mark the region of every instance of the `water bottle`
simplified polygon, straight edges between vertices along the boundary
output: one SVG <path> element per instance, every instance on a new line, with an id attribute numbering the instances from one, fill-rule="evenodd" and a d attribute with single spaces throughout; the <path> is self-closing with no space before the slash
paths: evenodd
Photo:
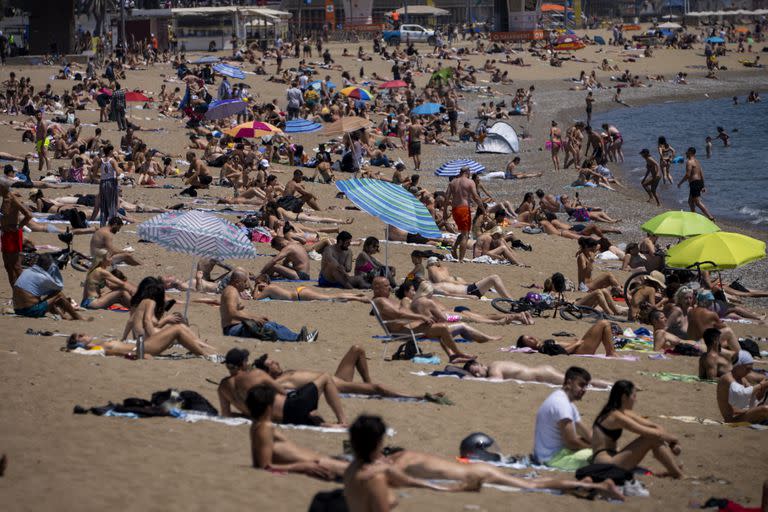
<path id="1" fill-rule="evenodd" d="M 144 336 L 143 335 L 139 336 L 138 336 L 136 345 L 137 345 L 136 351 L 137 353 L 137 359 L 139 360 L 143 360 L 144 358 Z"/>

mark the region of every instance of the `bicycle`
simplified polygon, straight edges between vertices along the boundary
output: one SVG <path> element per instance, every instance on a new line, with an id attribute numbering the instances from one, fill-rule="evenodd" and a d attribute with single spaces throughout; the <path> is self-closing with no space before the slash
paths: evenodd
<path id="1" fill-rule="evenodd" d="M 55 252 L 49 253 L 59 268 L 63 270 L 68 264 L 74 269 L 85 273 L 91 267 L 92 261 L 91 257 L 72 249 L 71 244 L 74 236 L 67 227 L 67 231 L 58 235 L 59 240 L 68 245 L 65 249 Z M 40 253 L 34 251 L 22 252 L 22 267 L 27 268 L 34 266 Z"/>
<path id="2" fill-rule="evenodd" d="M 550 303 L 544 301 L 538 302 L 533 302 L 526 299 L 518 299 L 520 300 L 501 298 L 493 299 L 491 305 L 498 311 L 505 314 L 524 312 L 527 311 L 533 316 L 542 317 L 544 312 L 550 309 L 554 310 L 551 318 L 555 318 L 558 314 L 563 319 L 567 321 L 586 320 L 586 321 L 595 322 L 603 319 L 616 322 L 623 322 L 625 319 L 611 315 L 590 307 L 578 305 L 567 301 L 561 296 Z"/>

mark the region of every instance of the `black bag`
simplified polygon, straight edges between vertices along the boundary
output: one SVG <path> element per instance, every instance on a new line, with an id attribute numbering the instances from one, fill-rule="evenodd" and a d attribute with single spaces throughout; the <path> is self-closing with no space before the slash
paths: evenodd
<path id="1" fill-rule="evenodd" d="M 681 343 L 674 347 L 672 352 L 677 355 L 697 357 L 701 355 L 701 351 L 695 346 L 690 344 Z"/>
<path id="2" fill-rule="evenodd" d="M 277 332 L 253 320 L 243 320 L 244 329 L 243 336 L 248 338 L 257 339 L 264 341 L 278 341 Z"/>
<path id="3" fill-rule="evenodd" d="M 276 201 L 278 206 L 294 213 L 301 213 L 304 204 L 303 200 L 294 196 L 283 196 Z"/>
<path id="4" fill-rule="evenodd" d="M 355 165 L 354 156 L 352 151 L 347 151 L 342 157 L 340 164 L 340 170 L 343 172 L 347 172 L 352 173 L 356 171 Z"/>
<path id="5" fill-rule="evenodd" d="M 414 341 L 408 341 L 400 345 L 392 357 L 393 360 L 410 360 L 418 354 Z"/>
<path id="6" fill-rule="evenodd" d="M 332 491 L 318 492 L 313 498 L 309 507 L 308 512 L 349 512 L 343 493 L 343 489 L 336 489 Z"/>
<path id="7" fill-rule="evenodd" d="M 567 351 L 560 345 L 551 339 L 546 339 L 543 343 L 539 350 L 540 353 L 551 356 L 563 355 L 567 355 Z"/>
<path id="8" fill-rule="evenodd" d="M 761 358 L 759 347 L 755 341 L 751 339 L 748 338 L 744 339 L 740 339 L 739 344 L 742 350 L 749 352 L 754 358 Z"/>
<path id="9" fill-rule="evenodd" d="M 260 215 L 248 215 L 242 219 L 241 219 L 240 223 L 244 226 L 248 228 L 255 228 L 261 224 L 261 220 Z"/>
<path id="10" fill-rule="evenodd" d="M 218 416 L 218 411 L 208 400 L 197 392 L 189 390 L 184 390 L 179 393 L 182 400 L 182 409 L 199 412 L 212 416 Z"/>
<path id="11" fill-rule="evenodd" d="M 576 479 L 580 480 L 590 477 L 594 483 L 600 483 L 610 478 L 617 486 L 622 486 L 626 482 L 634 479 L 632 472 L 631 472 L 612 464 L 591 464 L 577 470 L 575 474 Z"/>

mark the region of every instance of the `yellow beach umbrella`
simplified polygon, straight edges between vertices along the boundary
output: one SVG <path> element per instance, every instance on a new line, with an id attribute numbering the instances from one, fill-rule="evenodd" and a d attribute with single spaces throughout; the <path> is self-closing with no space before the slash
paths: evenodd
<path id="1" fill-rule="evenodd" d="M 697 213 L 686 211 L 667 211 L 645 222 L 640 228 L 644 231 L 656 235 L 683 238 L 704 234 L 712 233 L 720 231 L 720 228 L 713 222 L 704 216 Z"/>
<path id="2" fill-rule="evenodd" d="M 764 258 L 766 254 L 766 242 L 741 234 L 721 231 L 714 233 L 699 235 L 686 240 L 669 249 L 666 258 L 666 265 L 673 268 L 686 268 L 700 262 L 700 270 L 717 270 L 738 268 L 751 262 Z"/>

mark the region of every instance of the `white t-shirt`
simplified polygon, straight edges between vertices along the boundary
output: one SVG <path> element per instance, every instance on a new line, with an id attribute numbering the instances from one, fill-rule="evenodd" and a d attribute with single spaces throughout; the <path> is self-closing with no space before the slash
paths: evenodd
<path id="1" fill-rule="evenodd" d="M 563 419 L 570 419 L 574 424 L 580 420 L 580 415 L 575 405 L 571 403 L 563 389 L 558 389 L 549 396 L 541 405 L 536 416 L 534 452 L 535 457 L 541 462 L 547 462 L 560 450 L 565 447 L 558 424 Z"/>
<path id="2" fill-rule="evenodd" d="M 756 405 L 752 399 L 753 387 L 747 387 L 738 382 L 735 381 L 730 384 L 728 401 L 731 406 L 737 409 L 748 409 Z"/>

